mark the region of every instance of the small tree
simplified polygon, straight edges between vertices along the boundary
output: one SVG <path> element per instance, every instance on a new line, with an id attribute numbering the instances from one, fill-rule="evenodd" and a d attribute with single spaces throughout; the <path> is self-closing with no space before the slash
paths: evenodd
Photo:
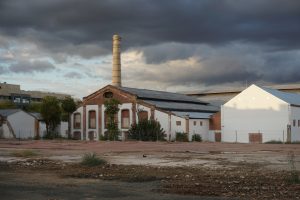
<path id="1" fill-rule="evenodd" d="M 105 112 L 107 116 L 107 128 L 108 132 L 107 139 L 109 139 L 116 140 L 118 135 L 119 135 L 120 131 L 118 128 L 118 122 L 119 121 L 115 120 L 115 115 L 119 112 L 119 108 L 120 102 L 117 100 L 112 98 L 110 99 L 105 101 L 104 104 L 105 108 Z"/>
<path id="2" fill-rule="evenodd" d="M 58 99 L 55 97 L 51 96 L 47 96 L 43 98 L 41 106 L 41 114 L 46 125 L 46 130 L 47 136 L 49 136 L 53 138 L 55 137 L 55 128 L 60 124 L 61 116 L 61 110 Z"/>
<path id="3" fill-rule="evenodd" d="M 65 97 L 64 101 L 63 99 L 62 101 L 62 105 L 61 105 L 64 112 L 67 113 L 68 117 L 68 138 L 71 138 L 71 133 L 70 135 L 71 130 L 70 126 L 71 122 L 71 115 L 76 109 L 76 104 L 73 98 L 69 97 Z"/>
<path id="4" fill-rule="evenodd" d="M 18 107 L 10 101 L 3 101 L 1 102 L 0 103 L 0 109 L 15 109 Z"/>

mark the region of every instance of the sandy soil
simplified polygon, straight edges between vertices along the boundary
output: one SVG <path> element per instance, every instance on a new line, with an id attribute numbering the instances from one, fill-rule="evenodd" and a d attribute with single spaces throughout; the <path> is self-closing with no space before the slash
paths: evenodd
<path id="1" fill-rule="evenodd" d="M 283 145 L 265 144 L 234 144 L 212 143 L 193 143 L 141 142 L 92 142 L 70 141 L 0 141 L 0 195 L 10 199 L 95 199 L 99 198 L 132 199 L 219 199 L 227 198 L 234 199 L 300 199 L 300 184 L 291 184 L 289 180 L 291 176 L 291 167 L 289 154 L 294 153 L 293 163 L 298 171 L 300 167 L 300 144 Z M 79 164 L 83 154 L 88 152 L 93 152 L 108 161 L 108 165 L 97 167 L 85 167 Z M 14 152 L 21 152 L 28 149 L 36 153 L 32 158 L 16 157 Z M 32 197 L 28 198 L 30 191 L 36 191 Z M 118 187 L 115 191 L 116 183 Z"/>

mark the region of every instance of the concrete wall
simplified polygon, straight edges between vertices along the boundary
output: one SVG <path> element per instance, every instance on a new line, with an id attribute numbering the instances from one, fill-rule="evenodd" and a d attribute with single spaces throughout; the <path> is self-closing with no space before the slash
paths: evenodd
<path id="1" fill-rule="evenodd" d="M 13 129 L 16 136 L 16 138 L 26 139 L 30 138 L 34 138 L 35 134 L 35 118 L 29 114 L 23 111 L 19 111 L 15 113 L 8 116 L 7 119 L 11 125 L 12 129 Z"/>
<path id="2" fill-rule="evenodd" d="M 176 132 L 182 132 L 186 133 L 186 120 L 187 119 L 183 118 L 177 116 L 171 115 L 171 138 L 169 139 L 174 140 L 176 139 Z M 181 123 L 181 125 L 180 126 L 176 125 L 176 121 L 180 121 Z"/>
<path id="3" fill-rule="evenodd" d="M 159 121 L 161 126 L 165 132 L 166 137 L 164 138 L 167 140 L 169 140 L 171 137 L 170 121 L 171 117 L 169 115 L 169 114 L 156 110 L 155 110 L 154 114 L 155 116 L 155 120 Z"/>
<path id="4" fill-rule="evenodd" d="M 294 106 L 290 107 L 291 113 L 290 117 L 291 131 L 291 140 L 292 142 L 296 141 L 300 141 L 300 123 L 299 125 L 300 121 L 300 108 L 298 107 L 292 107 Z M 293 126 L 293 120 L 295 120 L 295 126 Z"/>
<path id="5" fill-rule="evenodd" d="M 284 132 L 286 132 L 286 128 L 289 121 L 288 117 L 289 115 L 289 105 L 285 102 L 277 98 L 254 85 L 253 85 L 248 88 L 232 99 L 221 107 L 221 111 L 222 139 L 223 142 L 234 142 L 249 143 L 249 133 L 262 133 L 263 137 L 263 143 L 271 140 L 286 140 L 286 133 L 284 137 Z"/>
<path id="6" fill-rule="evenodd" d="M 208 136 L 209 130 L 209 120 L 207 119 L 189 119 L 189 141 L 191 141 L 194 134 L 200 134 L 203 141 L 208 141 L 209 139 L 209 134 Z M 202 126 L 201 124 L 202 121 Z"/>

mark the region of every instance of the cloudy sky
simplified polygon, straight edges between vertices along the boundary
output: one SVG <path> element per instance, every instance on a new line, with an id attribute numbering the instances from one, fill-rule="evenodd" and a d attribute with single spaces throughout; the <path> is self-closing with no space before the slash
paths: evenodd
<path id="1" fill-rule="evenodd" d="M 270 84 L 284 84 L 300 82 L 300 0 L 135 0 L 0 0 L 0 81 L 17 84 L 21 84 L 22 89 L 29 90 L 38 90 L 69 93 L 80 98 L 110 83 L 111 79 L 111 61 L 112 35 L 118 33 L 122 38 L 122 81 L 124 86 L 172 91 L 182 91 L 201 90 L 207 88 L 242 86 L 247 83 Z"/>

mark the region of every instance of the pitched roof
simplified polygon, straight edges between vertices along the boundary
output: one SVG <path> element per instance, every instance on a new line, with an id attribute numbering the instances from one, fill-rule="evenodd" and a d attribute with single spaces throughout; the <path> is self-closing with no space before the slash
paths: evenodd
<path id="1" fill-rule="evenodd" d="M 0 115 L 4 117 L 6 117 L 20 111 L 23 111 L 20 109 L 0 109 Z"/>
<path id="2" fill-rule="evenodd" d="M 202 101 L 194 97 L 183 94 L 169 92 L 159 91 L 144 89 L 132 88 L 124 87 L 120 87 L 118 88 L 126 92 L 136 95 L 139 98 L 137 99 L 150 100 L 154 100 L 178 102 L 182 102 L 200 104 L 205 105 L 209 104 L 209 103 Z"/>
<path id="3" fill-rule="evenodd" d="M 175 111 L 194 112 L 215 112 L 219 111 L 219 108 L 215 106 L 209 105 L 198 104 L 192 103 L 188 103 L 182 102 L 184 103 L 178 102 L 172 102 L 162 101 L 148 100 L 144 100 L 144 102 L 154 105 L 158 108 L 159 108 L 170 111 Z"/>
<path id="4" fill-rule="evenodd" d="M 275 96 L 280 99 L 292 105 L 295 105 L 300 106 L 300 96 L 299 94 L 283 92 L 279 91 L 280 90 L 273 89 L 262 87 L 256 86 L 258 87 L 273 95 L 274 96 Z"/>

